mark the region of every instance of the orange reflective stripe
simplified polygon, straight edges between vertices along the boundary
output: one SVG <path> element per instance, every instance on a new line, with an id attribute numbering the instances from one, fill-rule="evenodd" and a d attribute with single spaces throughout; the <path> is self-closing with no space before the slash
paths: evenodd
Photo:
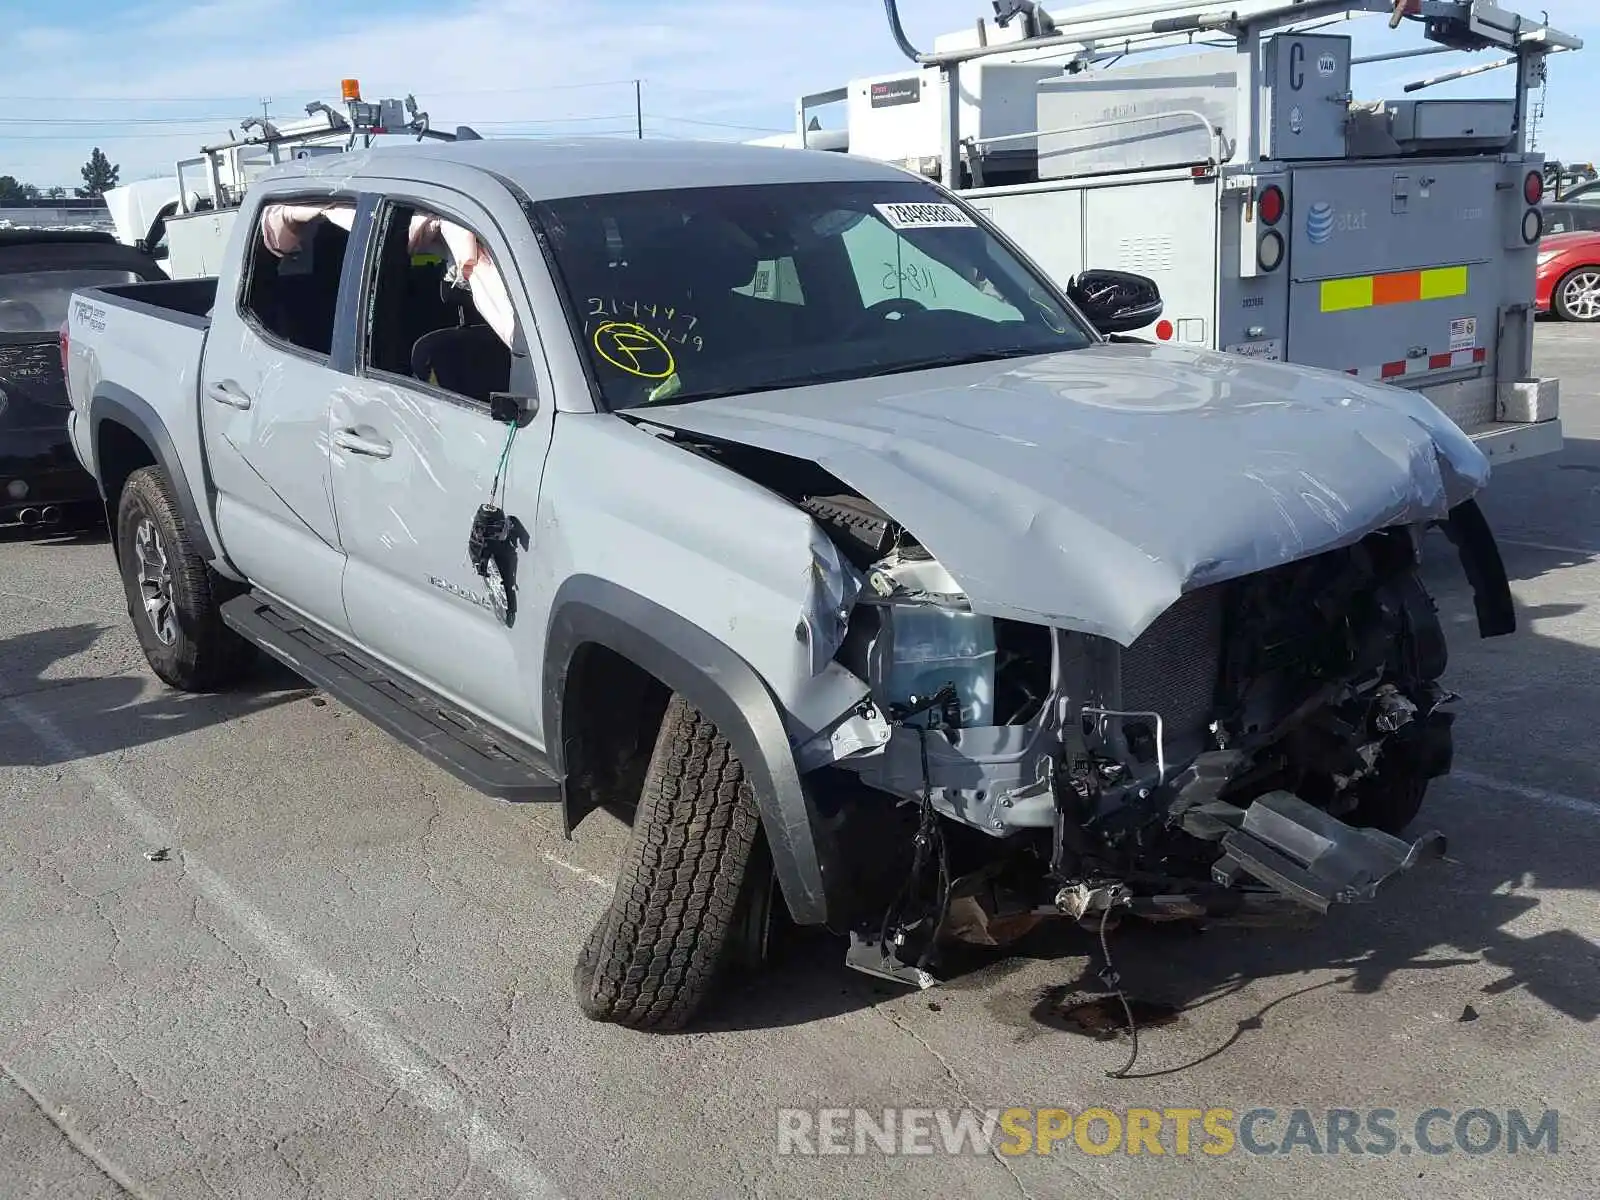
<path id="1" fill-rule="evenodd" d="M 1402 272 L 1375 276 L 1374 280 L 1372 304 L 1376 306 L 1415 302 L 1421 298 L 1421 276 L 1419 272 Z"/>

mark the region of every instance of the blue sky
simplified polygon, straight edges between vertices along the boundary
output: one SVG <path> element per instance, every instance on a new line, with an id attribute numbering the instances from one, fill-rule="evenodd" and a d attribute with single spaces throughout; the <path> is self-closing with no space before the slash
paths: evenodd
<path id="1" fill-rule="evenodd" d="M 124 181 L 170 172 L 172 162 L 223 136 L 267 96 L 274 116 L 294 118 L 311 98 L 336 102 L 340 78 L 358 76 L 368 97 L 414 93 L 438 125 L 473 124 L 485 133 L 632 133 L 634 77 L 642 78 L 646 131 L 651 136 L 747 138 L 790 127 L 795 95 L 841 84 L 850 77 L 897 70 L 904 62 L 888 37 L 880 0 L 607 0 L 599 5 L 550 0 L 466 0 L 428 4 L 413 0 L 167 0 L 99 0 L 95 6 L 0 0 L 6 69 L 0 76 L 0 171 L 42 186 L 78 184 L 78 169 L 97 143 L 121 166 Z M 1600 143 L 1590 108 L 1597 100 L 1588 59 L 1600 50 L 1600 0 L 1500 0 L 1531 14 L 1546 8 L 1557 27 L 1586 36 L 1597 49 L 1554 58 L 1541 149 L 1564 159 L 1600 160 Z M 900 0 L 908 32 L 919 45 L 991 12 L 986 0 Z M 1444 56 L 1362 68 L 1355 89 L 1363 99 L 1399 94 L 1399 84 L 1466 60 Z M 1391 34 L 1382 18 L 1364 18 L 1330 30 L 1354 35 L 1358 54 L 1421 44 L 1410 26 Z M 1495 72 L 1427 95 L 1509 95 L 1510 72 Z"/>

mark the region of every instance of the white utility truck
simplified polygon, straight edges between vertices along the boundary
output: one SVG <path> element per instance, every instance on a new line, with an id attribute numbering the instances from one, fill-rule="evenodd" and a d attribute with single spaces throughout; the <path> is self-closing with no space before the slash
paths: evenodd
<path id="1" fill-rule="evenodd" d="M 240 122 L 245 136 L 203 147 L 198 155 L 178 161 L 172 178 L 135 182 L 105 193 L 120 242 L 148 250 L 174 280 L 216 276 L 239 207 L 250 184 L 282 162 L 343 153 L 358 144 L 370 147 L 379 136 L 390 135 L 449 141 L 478 139 L 476 132 L 461 126 L 453 133 L 432 130 L 427 113 L 419 111 L 414 98 L 363 101 L 359 80 L 342 80 L 343 113 L 323 101 L 306 105 L 306 119 L 279 124 L 256 116 Z"/>
<path id="2" fill-rule="evenodd" d="M 798 99 L 791 145 L 837 150 L 898 163 L 954 188 L 1064 285 L 1089 264 L 1144 273 L 1158 282 L 1167 312 L 1153 333 L 1158 340 L 1331 369 L 1420 391 L 1456 421 L 1496 463 L 1560 450 L 1557 382 L 1532 372 L 1536 247 L 1542 233 L 1543 157 L 1528 150 L 1529 95 L 1545 78 L 1547 54 L 1582 47 L 1579 39 L 1480 0 L 1125 0 L 1075 5 L 1052 16 L 1028 0 L 999 0 L 994 28 L 981 21 L 919 53 L 901 29 L 894 0 L 885 0 L 892 33 L 915 66 Z M 1408 84 L 1405 93 L 1502 66 L 1516 75 L 1512 98 L 1357 101 L 1350 85 L 1353 65 L 1480 49 L 1500 57 Z M 1340 28 L 1358 16 L 1422 34 L 1419 43 L 1359 58 Z M 848 109 L 846 129 L 822 129 L 813 111 L 840 102 Z"/>

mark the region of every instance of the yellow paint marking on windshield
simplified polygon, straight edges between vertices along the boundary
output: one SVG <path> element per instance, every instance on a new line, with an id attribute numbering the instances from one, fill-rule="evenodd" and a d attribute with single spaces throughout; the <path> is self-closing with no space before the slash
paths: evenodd
<path id="1" fill-rule="evenodd" d="M 624 322 L 608 322 L 595 329 L 592 339 L 596 352 L 607 362 L 626 373 L 645 379 L 667 379 L 675 373 L 676 365 L 673 353 L 662 338 L 639 324 Z"/>

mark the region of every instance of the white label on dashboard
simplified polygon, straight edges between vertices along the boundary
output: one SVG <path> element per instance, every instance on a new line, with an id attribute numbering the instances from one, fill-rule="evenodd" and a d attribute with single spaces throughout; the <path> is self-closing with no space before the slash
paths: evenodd
<path id="1" fill-rule="evenodd" d="M 1267 339 L 1229 345 L 1224 347 L 1225 352 L 1251 358 L 1274 361 L 1282 361 L 1281 339 Z"/>

